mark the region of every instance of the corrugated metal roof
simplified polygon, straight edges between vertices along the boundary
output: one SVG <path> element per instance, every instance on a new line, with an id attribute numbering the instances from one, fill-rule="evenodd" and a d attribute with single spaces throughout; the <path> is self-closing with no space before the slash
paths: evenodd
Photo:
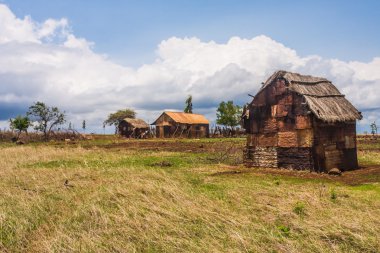
<path id="1" fill-rule="evenodd" d="M 190 113 L 178 112 L 169 112 L 167 111 L 160 115 L 159 119 L 163 114 L 165 114 L 175 121 L 175 122 L 185 124 L 209 124 L 209 122 L 203 115 L 199 114 Z M 155 124 L 157 120 L 153 123 L 152 122 L 153 126 Z"/>

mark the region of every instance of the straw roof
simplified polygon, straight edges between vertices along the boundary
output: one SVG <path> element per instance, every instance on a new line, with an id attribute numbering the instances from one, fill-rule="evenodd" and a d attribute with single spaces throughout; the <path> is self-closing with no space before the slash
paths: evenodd
<path id="1" fill-rule="evenodd" d="M 134 127 L 137 128 L 149 128 L 149 126 L 144 120 L 140 119 L 128 118 L 126 118 L 121 121 L 124 121 L 128 123 Z"/>
<path id="2" fill-rule="evenodd" d="M 165 114 L 171 118 L 171 119 L 177 123 L 186 124 L 209 124 L 209 122 L 203 115 L 199 114 L 192 113 L 176 112 L 171 112 L 167 111 L 160 115 L 160 116 L 156 121 L 151 124 L 154 125 L 155 125 L 157 121 L 161 116 Z"/>
<path id="3" fill-rule="evenodd" d="M 301 95 L 305 98 L 307 104 L 313 114 L 318 118 L 326 122 L 341 122 L 352 121 L 363 118 L 361 114 L 330 81 L 324 78 L 283 71 L 277 71 L 268 79 L 260 90 L 259 93 L 271 84 L 272 84 L 275 79 L 284 78 L 288 86 L 289 90 Z"/>

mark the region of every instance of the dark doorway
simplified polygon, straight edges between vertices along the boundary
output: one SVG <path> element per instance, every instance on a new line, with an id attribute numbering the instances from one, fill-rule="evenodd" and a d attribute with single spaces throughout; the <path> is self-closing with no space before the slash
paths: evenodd
<path id="1" fill-rule="evenodd" d="M 164 126 L 164 137 L 167 138 L 171 137 L 170 134 L 170 128 L 171 130 L 170 126 Z"/>

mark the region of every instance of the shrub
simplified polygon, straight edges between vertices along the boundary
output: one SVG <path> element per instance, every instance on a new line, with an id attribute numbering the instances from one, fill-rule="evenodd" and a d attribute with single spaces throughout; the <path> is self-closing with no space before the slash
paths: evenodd
<path id="1" fill-rule="evenodd" d="M 304 216 L 306 214 L 305 211 L 305 203 L 301 202 L 297 202 L 293 209 L 293 212 L 300 216 Z"/>
<path id="2" fill-rule="evenodd" d="M 282 235 L 288 237 L 290 234 L 290 227 L 285 225 L 278 225 L 277 228 L 281 233 Z"/>
<path id="3" fill-rule="evenodd" d="M 335 189 L 332 189 L 330 193 L 330 199 L 333 201 L 335 201 L 337 198 L 338 197 L 336 191 L 335 193 Z"/>

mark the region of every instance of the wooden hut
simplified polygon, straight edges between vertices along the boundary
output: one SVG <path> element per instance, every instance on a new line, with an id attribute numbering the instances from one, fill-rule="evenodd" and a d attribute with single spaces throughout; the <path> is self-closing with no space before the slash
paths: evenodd
<path id="1" fill-rule="evenodd" d="M 209 137 L 209 122 L 203 115 L 191 113 L 177 112 L 169 112 L 167 111 L 162 113 L 152 125 L 156 125 L 156 136 L 159 138 L 181 137 L 194 138 L 198 138 Z"/>
<path id="2" fill-rule="evenodd" d="M 129 138 L 143 138 L 145 134 L 149 129 L 149 126 L 144 120 L 140 119 L 129 118 L 125 118 L 120 122 L 118 127 L 119 133 L 119 134 Z"/>
<path id="3" fill-rule="evenodd" d="M 251 102 L 244 110 L 242 119 L 247 135 L 247 142 L 245 154 L 245 161 L 248 166 L 255 167 L 273 167 L 288 168 L 300 170 L 308 170 L 321 172 L 328 171 L 333 168 L 337 168 L 343 171 L 358 168 L 356 144 L 356 120 L 361 119 L 361 114 L 330 81 L 324 78 L 302 75 L 279 70 L 273 74 L 263 85 Z"/>

